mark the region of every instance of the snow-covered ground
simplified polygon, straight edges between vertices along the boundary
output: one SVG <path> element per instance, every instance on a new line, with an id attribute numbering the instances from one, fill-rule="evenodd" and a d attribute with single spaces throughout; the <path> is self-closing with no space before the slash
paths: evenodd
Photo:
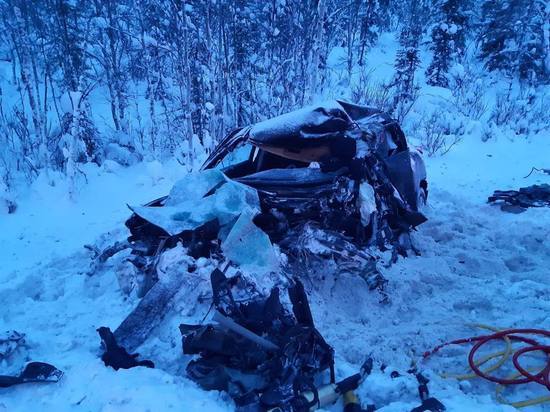
<path id="1" fill-rule="evenodd" d="M 370 291 L 360 278 L 345 277 L 305 280 L 318 329 L 336 350 L 338 376 L 354 373 L 369 354 L 374 357 L 377 367 L 358 392 L 364 404 L 374 402 L 381 411 L 405 411 L 419 405 L 416 380 L 405 372 L 413 362 L 431 379 L 430 391 L 452 411 L 502 411 L 515 409 L 495 403 L 494 385 L 478 380 L 463 382 L 441 379 L 439 372 L 465 372 L 467 348 L 448 349 L 423 362 L 421 353 L 444 341 L 480 333 L 468 324 L 483 323 L 499 327 L 534 327 L 550 329 L 550 294 L 548 269 L 550 262 L 550 209 L 530 209 L 522 214 L 508 214 L 485 202 L 494 189 L 510 189 L 535 183 L 550 182 L 550 177 L 535 173 L 524 179 L 532 166 L 549 167 L 550 142 L 549 137 L 537 136 L 527 139 L 500 138 L 480 145 L 478 138 L 468 137 L 444 157 L 427 159 L 430 192 L 427 221 L 413 238 L 423 255 L 402 259 L 384 272 L 389 281 L 390 304 L 379 304 L 380 295 Z M 139 351 L 158 365 L 157 369 L 137 368 L 115 372 L 101 363 L 97 326 L 116 327 L 138 302 L 122 292 L 115 273 L 116 261 L 89 277 L 90 252 L 82 247 L 88 242 L 103 245 L 126 236 L 124 221 L 129 213 L 126 204 L 138 204 L 166 193 L 176 179 L 186 173 L 180 165 L 152 163 L 123 168 L 86 168 L 88 182 L 72 200 L 67 200 L 64 184 L 44 176 L 28 189 L 15 214 L 0 214 L 0 263 L 0 331 L 13 329 L 26 334 L 28 344 L 0 366 L 1 373 L 17 372 L 27 360 L 47 361 L 66 372 L 58 384 L 26 385 L 0 390 L 0 411 L 106 411 L 231 410 L 234 406 L 225 394 L 203 391 L 185 377 L 178 323 L 201 320 L 208 307 L 195 301 L 198 293 L 208 287 L 209 264 L 203 262 L 196 274 L 182 281 L 182 289 L 163 324 Z M 507 392 L 515 400 L 544 394 L 541 388 L 528 387 Z M 395 369 L 404 375 L 393 380 L 389 375 Z M 541 405 L 526 410 L 545 411 Z M 378 368 L 380 364 L 388 365 L 385 373 Z"/>
<path id="2" fill-rule="evenodd" d="M 461 130 L 463 140 L 442 157 L 426 158 L 430 188 L 429 204 L 424 212 L 429 219 L 413 238 L 422 255 L 401 260 L 383 272 L 387 279 L 390 301 L 387 305 L 358 278 L 346 276 L 304 279 L 319 331 L 336 350 L 338 376 L 343 377 L 356 372 L 367 356 L 372 355 L 377 365 L 358 393 L 364 404 L 373 403 L 384 412 L 408 411 L 419 404 L 416 379 L 405 372 L 414 363 L 430 379 L 430 392 L 447 406 L 447 411 L 510 411 L 515 409 L 495 402 L 495 385 L 477 380 L 463 382 L 439 377 L 440 372 L 465 373 L 467 347 L 447 349 L 424 362 L 421 354 L 442 342 L 481 333 L 468 325 L 482 323 L 498 327 L 533 327 L 550 329 L 550 208 L 532 209 L 518 215 L 505 213 L 485 202 L 495 189 L 512 189 L 537 183 L 550 183 L 550 176 L 536 173 L 525 179 L 532 166 L 550 168 L 550 139 L 548 135 L 514 136 L 511 131 L 496 130 L 489 142 L 481 143 L 481 134 L 496 128 L 489 125 L 488 112 L 480 122 L 467 119 L 452 102 L 450 90 L 423 86 L 419 99 L 404 126 L 409 137 L 417 137 L 415 121 L 426 111 L 440 111 Z M 139 301 L 123 292 L 116 273 L 124 256 L 117 257 L 92 276 L 87 275 L 92 257 L 85 244 L 103 246 L 128 236 L 123 223 L 130 213 L 126 204 L 137 205 L 165 194 L 187 170 L 177 163 L 142 162 L 126 169 L 109 160 L 102 167 L 82 165 L 87 184 L 79 173 L 80 189 L 69 200 L 67 179 L 60 175 L 43 173 L 31 186 L 17 193 L 17 212 L 9 215 L 0 210 L 0 332 L 13 329 L 26 334 L 27 346 L 0 364 L 0 374 L 16 373 L 28 360 L 51 362 L 66 373 L 58 384 L 18 386 L 0 390 L 0 412 L 26 411 L 160 411 L 233 410 L 233 404 L 226 394 L 204 391 L 184 376 L 187 359 L 182 353 L 178 323 L 201 321 L 209 304 L 196 302 L 198 294 L 209 289 L 208 281 L 213 262 L 197 261 L 198 271 L 182 276 L 182 286 L 166 319 L 139 351 L 157 364 L 157 369 L 136 368 L 116 371 L 103 365 L 96 328 L 103 325 L 115 329 Z M 365 68 L 374 83 L 391 79 L 397 46 L 394 35 L 384 34 L 369 53 L 370 67 Z M 345 49 L 335 48 L 327 63 L 334 71 L 335 85 L 325 97 L 350 97 L 350 85 L 339 72 L 345 71 Z M 528 386 L 506 391 L 516 401 L 545 394 L 540 387 Z M 486 88 L 489 107 L 495 107 L 495 92 L 504 88 L 475 73 L 480 87 Z M 177 267 L 184 259 L 175 251 L 163 265 Z M 550 410 L 550 405 L 527 408 L 530 412 Z M 402 377 L 391 379 L 390 371 L 400 370 Z M 423 83 L 424 66 L 417 74 Z M 378 366 L 388 365 L 383 373 Z M 342 410 L 340 403 L 331 409 Z M 103 112 L 94 105 L 95 114 Z"/>

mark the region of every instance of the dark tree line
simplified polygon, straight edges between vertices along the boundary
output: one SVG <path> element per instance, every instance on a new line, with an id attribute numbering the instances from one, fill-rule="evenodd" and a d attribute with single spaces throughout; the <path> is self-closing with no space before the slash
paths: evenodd
<path id="1" fill-rule="evenodd" d="M 398 31 L 400 44 L 393 81 L 388 86 L 394 96 L 391 109 L 398 118 L 405 115 L 417 89 L 416 73 L 420 64 L 419 47 L 425 42 L 434 54 L 426 73 L 429 84 L 447 87 L 450 66 L 463 59 L 467 42 L 479 44 L 479 57 L 489 70 L 498 70 L 530 84 L 546 82 L 549 76 L 548 9 L 544 0 L 486 0 L 482 2 L 451 0 L 227 0 L 0 0 L 0 58 L 11 66 L 10 82 L 18 89 L 19 101 L 0 104 L 1 137 L 3 146 L 11 153 L 16 168 L 31 175 L 41 168 L 52 165 L 70 170 L 79 162 L 92 161 L 101 162 L 107 149 L 158 156 L 182 152 L 192 163 L 196 144 L 208 148 L 230 129 L 305 104 L 323 92 L 329 75 L 326 65 L 328 54 L 336 45 L 347 50 L 346 63 L 349 74 L 366 63 L 366 54 L 383 31 Z M 100 91 L 108 103 L 110 132 L 99 132 L 96 128 L 92 95 Z"/>
<path id="2" fill-rule="evenodd" d="M 481 57 L 485 60 L 488 70 L 502 70 L 512 76 L 518 77 L 525 81 L 535 84 L 548 80 L 550 73 L 549 49 L 550 45 L 550 9 L 546 0 L 486 0 L 482 6 L 479 38 L 481 45 Z"/>

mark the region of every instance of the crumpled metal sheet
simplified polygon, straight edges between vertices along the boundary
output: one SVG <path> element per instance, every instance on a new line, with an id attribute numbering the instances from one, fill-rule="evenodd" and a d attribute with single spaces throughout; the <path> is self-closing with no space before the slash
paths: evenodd
<path id="1" fill-rule="evenodd" d="M 268 235 L 253 223 L 253 219 L 256 214 L 252 209 L 246 209 L 241 214 L 227 235 L 221 246 L 225 256 L 232 262 L 241 266 L 250 265 L 261 268 L 271 269 L 275 270 L 278 264 L 278 260 Z"/>
<path id="2" fill-rule="evenodd" d="M 221 227 L 233 224 L 240 215 L 243 209 L 250 209 L 258 212 L 261 208 L 256 190 L 227 178 L 220 170 L 211 169 L 206 171 L 189 174 L 177 182 L 166 199 L 163 207 L 134 206 L 130 209 L 142 218 L 166 231 L 170 235 L 176 235 L 186 230 L 194 230 L 211 220 L 217 218 Z"/>
<path id="3" fill-rule="evenodd" d="M 415 189 L 419 186 L 415 186 L 415 178 L 412 167 L 411 155 L 408 149 L 387 158 L 385 161 L 387 173 L 390 180 L 402 197 L 414 211 L 418 211 L 418 201 L 417 192 Z"/>
<path id="4" fill-rule="evenodd" d="M 286 144 L 290 141 L 294 141 L 302 139 L 320 139 L 342 135 L 346 131 L 354 127 L 351 119 L 339 102 L 335 101 L 331 101 L 318 105 L 310 106 L 269 119 L 255 124 L 250 128 L 249 135 L 250 141 L 255 144 L 268 144 L 273 145 Z"/>
<path id="5" fill-rule="evenodd" d="M 292 147 L 294 151 L 320 141 L 349 139 L 354 143 L 361 135 L 360 123 L 378 125 L 380 115 L 385 120 L 390 119 L 378 110 L 368 107 L 359 106 L 337 100 L 333 100 L 315 105 L 308 106 L 240 129 L 235 130 L 223 139 L 209 156 L 202 167 L 203 170 L 213 168 L 230 152 L 247 142 L 267 150 L 274 150 L 273 147 L 285 148 Z M 347 157 L 353 157 L 355 153 L 344 153 L 342 147 L 331 151 L 331 155 L 343 154 Z M 292 153 L 285 153 L 287 157 Z"/>
<path id="6" fill-rule="evenodd" d="M 272 193 L 278 195 L 290 195 L 307 197 L 317 192 L 325 186 L 332 187 L 338 177 L 342 175 L 345 170 L 340 170 L 333 172 L 323 172 L 319 169 L 309 168 L 293 168 L 289 169 L 272 169 L 237 178 L 235 180 L 260 191 Z"/>

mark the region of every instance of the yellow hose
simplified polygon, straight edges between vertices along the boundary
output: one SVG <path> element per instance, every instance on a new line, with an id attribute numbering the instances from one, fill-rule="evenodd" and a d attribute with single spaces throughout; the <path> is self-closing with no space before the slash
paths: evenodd
<path id="1" fill-rule="evenodd" d="M 512 344 L 510 339 L 506 336 L 504 338 L 506 345 L 506 349 L 503 351 L 493 353 L 486 356 L 476 362 L 476 365 L 480 366 L 484 364 L 490 360 L 500 356 L 502 358 L 492 366 L 482 372 L 489 373 L 494 371 L 500 368 L 509 358 L 512 352 Z M 472 379 L 478 377 L 475 373 L 469 374 L 440 374 L 444 379 L 451 378 L 459 380 L 467 380 Z M 495 332 L 499 332 L 499 329 L 491 326 L 480 324 L 470 324 L 471 327 L 484 329 Z"/>
<path id="2" fill-rule="evenodd" d="M 486 374 L 497 370 L 509 360 L 512 354 L 512 343 L 509 337 L 505 336 L 504 339 L 507 347 L 503 350 L 489 354 L 475 362 L 475 365 L 480 366 L 495 358 L 500 357 L 500 359 L 493 365 L 482 371 Z M 502 395 L 505 385 L 498 384 L 495 389 L 497 401 L 502 404 L 506 404 L 519 409 L 525 407 L 539 405 L 545 403 L 550 402 L 550 396 L 544 396 L 523 401 L 511 402 L 504 398 Z M 439 375 L 445 379 L 450 378 L 460 380 L 469 380 L 479 377 L 475 373 L 465 374 L 447 374 L 446 373 Z M 496 333 L 505 329 L 501 329 L 487 325 L 481 324 L 471 324 L 467 326 L 488 330 Z M 506 379 L 514 379 L 521 376 L 521 373 L 515 373 Z"/>
<path id="3" fill-rule="evenodd" d="M 516 408 L 521 408 L 529 406 L 533 406 L 545 403 L 550 401 L 550 396 L 544 396 L 527 400 L 521 401 L 511 402 L 506 399 L 502 396 L 502 393 L 506 387 L 505 385 L 497 384 L 496 391 L 496 398 L 500 403 L 512 406 Z M 507 377 L 507 379 L 514 379 L 518 377 L 522 376 L 521 373 L 516 373 Z M 526 370 L 529 372 L 533 372 L 537 370 L 533 368 L 531 368 Z"/>

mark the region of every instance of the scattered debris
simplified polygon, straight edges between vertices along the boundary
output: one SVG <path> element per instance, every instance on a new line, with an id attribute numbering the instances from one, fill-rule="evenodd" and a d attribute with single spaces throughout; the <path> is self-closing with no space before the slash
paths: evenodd
<path id="1" fill-rule="evenodd" d="M 331 383 L 334 383 L 333 350 L 315 328 L 303 285 L 296 279 L 288 289 L 289 298 L 292 304 L 292 314 L 285 309 L 280 300 L 278 287 L 273 289 L 268 297 L 259 296 L 243 302 L 237 302 L 232 291 L 239 279 L 228 278 L 217 268 L 211 275 L 214 305 L 216 312 L 212 320 L 217 323 L 202 325 L 181 325 L 183 352 L 187 354 L 200 354 L 199 358 L 192 360 L 187 367 L 188 376 L 206 390 L 226 390 L 240 408 L 248 407 L 277 408 L 288 411 L 291 405 L 295 410 L 308 409 L 318 402 L 320 394 L 315 385 L 315 378 L 319 378 L 324 371 L 330 370 Z"/>
<path id="2" fill-rule="evenodd" d="M 93 255 L 92 260 L 92 264 L 88 272 L 88 275 L 91 275 L 97 271 L 100 266 L 104 264 L 107 260 L 119 252 L 126 249 L 131 245 L 126 241 L 117 241 L 112 245 L 103 250 L 99 250 L 96 246 L 92 245 L 84 245 L 85 248 L 91 251 Z"/>
<path id="3" fill-rule="evenodd" d="M 129 354 L 125 348 L 118 345 L 114 335 L 108 327 L 99 327 L 97 330 L 101 338 L 103 347 L 104 347 L 105 351 L 101 358 L 107 367 L 109 366 L 116 370 L 121 369 L 129 369 L 138 366 L 142 366 L 150 368 L 154 368 L 154 363 L 149 360 L 145 360 L 137 361 L 139 354 Z"/>
<path id="4" fill-rule="evenodd" d="M 21 373 L 17 376 L 12 376 L 0 375 L 0 388 L 5 388 L 16 385 L 30 383 L 54 383 L 59 381 L 63 375 L 63 372 L 52 365 L 41 362 L 30 362 L 25 367 Z"/>
<path id="5" fill-rule="evenodd" d="M 39 362 L 29 362 L 20 374 L 16 376 L 0 375 L 0 388 L 4 388 L 20 384 L 38 382 L 57 382 L 64 373 L 48 363 Z M 0 336 L 0 361 L 8 359 L 17 351 L 21 348 L 26 347 L 25 334 L 13 330 L 7 331 Z"/>
<path id="6" fill-rule="evenodd" d="M 346 390 L 342 391 L 343 394 L 344 412 L 373 412 L 377 409 L 374 404 L 369 404 L 366 409 L 362 409 L 360 401 L 354 392 L 356 388 Z M 360 376 L 359 383 L 360 384 L 371 374 L 373 366 L 373 359 L 369 356 L 362 366 L 359 375 Z"/>
<path id="7" fill-rule="evenodd" d="M 550 169 L 548 169 L 532 167 L 532 168 L 528 175 L 527 175 L 523 178 L 527 178 L 535 171 L 546 174 L 550 175 Z"/>
<path id="8" fill-rule="evenodd" d="M 332 260 L 340 273 L 351 273 L 359 275 L 367 282 L 370 290 L 378 290 L 382 292 L 387 281 L 383 277 L 377 267 L 377 256 L 359 248 L 353 243 L 352 239 L 339 232 L 330 230 L 324 230 L 314 223 L 309 222 L 290 231 L 285 239 L 281 241 L 280 246 L 290 258 L 290 267 L 294 273 L 300 273 L 302 277 L 317 272 L 326 273 L 327 263 Z"/>
<path id="9" fill-rule="evenodd" d="M 411 412 L 442 412 L 446 410 L 445 406 L 441 402 L 435 398 L 430 396 L 429 390 L 427 385 L 430 381 L 420 373 L 415 373 L 415 375 L 419 384 L 418 390 L 420 399 L 422 403 L 421 405 L 413 409 Z"/>
<path id="10" fill-rule="evenodd" d="M 516 213 L 524 212 L 528 207 L 546 207 L 550 206 L 550 184 L 542 184 L 540 185 L 534 185 L 522 188 L 518 191 L 514 190 L 502 191 L 496 190 L 493 195 L 488 198 L 488 203 L 501 203 L 501 210 Z"/>
<path id="11" fill-rule="evenodd" d="M 362 378 L 361 374 L 355 374 L 338 382 L 322 386 L 311 391 L 300 394 L 301 398 L 300 401 L 292 405 L 292 409 L 286 409 L 293 411 L 307 411 L 321 409 L 336 402 L 341 397 L 349 393 L 358 388 Z"/>
<path id="12" fill-rule="evenodd" d="M 26 346 L 25 338 L 25 334 L 12 330 L 10 331 L 7 331 L 0 335 L 0 361 L 8 358 L 20 348 Z"/>

